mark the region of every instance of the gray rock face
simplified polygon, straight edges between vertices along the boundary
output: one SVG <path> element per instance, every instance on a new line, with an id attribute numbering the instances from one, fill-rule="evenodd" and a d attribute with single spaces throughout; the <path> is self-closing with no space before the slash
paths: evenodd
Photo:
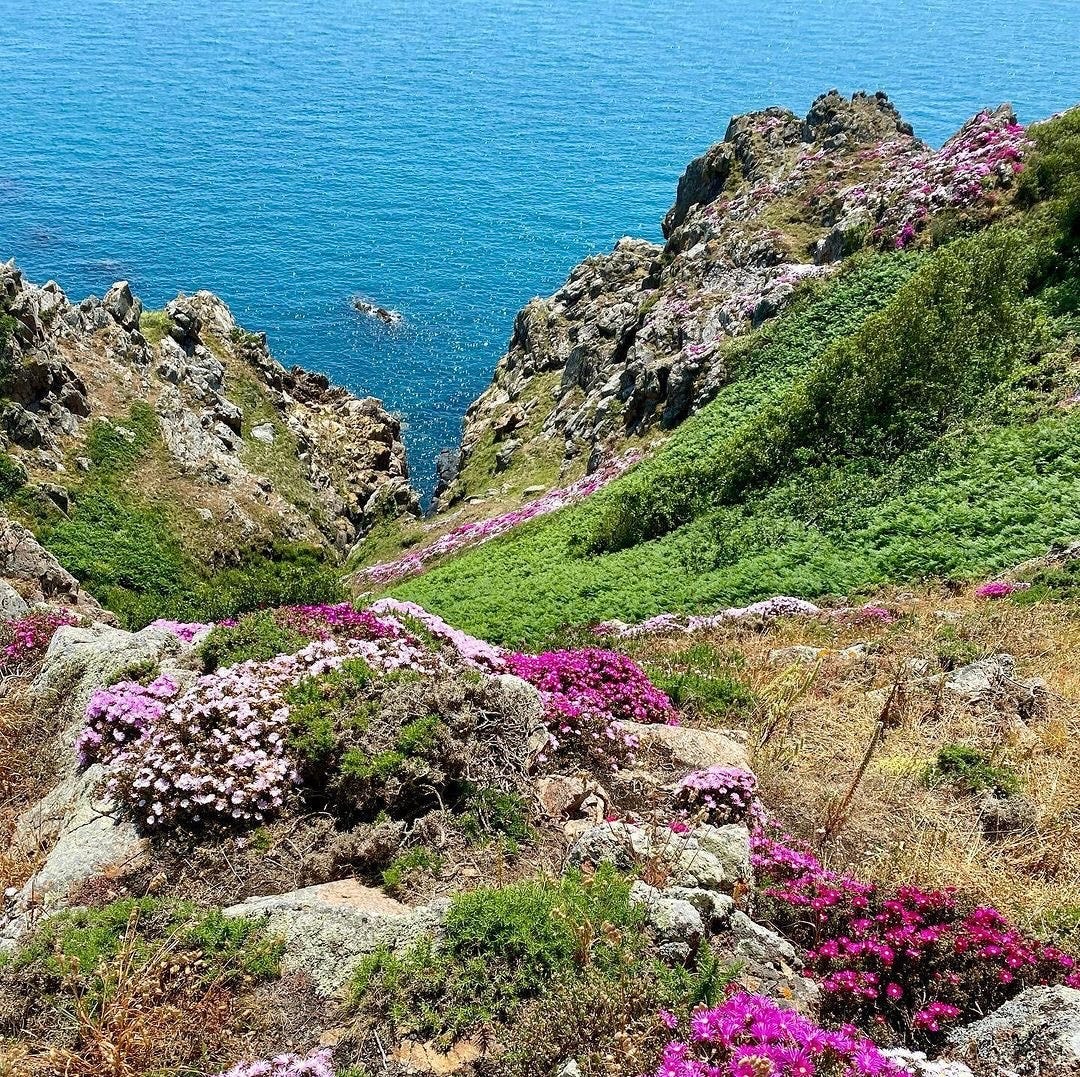
<path id="1" fill-rule="evenodd" d="M 283 895 L 253 898 L 224 910 L 229 917 L 265 917 L 269 930 L 285 940 L 285 969 L 307 971 L 325 995 L 332 996 L 344 989 L 360 957 L 383 947 L 404 948 L 424 935 L 437 935 L 448 904 L 442 901 L 419 907 L 410 907 L 352 879 L 313 886 Z"/>
<path id="2" fill-rule="evenodd" d="M 976 1077 L 1073 1077 L 1080 1072 L 1080 991 L 1061 986 L 1029 988 L 983 1019 L 954 1032 L 949 1037 L 947 1054 L 949 1058 L 965 1063 Z"/>
<path id="3" fill-rule="evenodd" d="M 58 704 L 63 722 L 73 727 L 68 733 L 66 747 L 70 750 L 76 730 L 81 726 L 90 697 L 96 689 L 123 677 L 128 671 L 138 668 L 166 666 L 184 676 L 184 671 L 178 669 L 180 660 L 193 649 L 165 629 L 148 627 L 134 633 L 99 623 L 84 627 L 62 627 L 55 633 L 31 688 L 32 693 L 46 705 Z M 74 767 L 73 754 L 68 762 Z"/>
<path id="4" fill-rule="evenodd" d="M 0 616 L 19 616 L 27 605 L 50 604 L 71 606 L 78 612 L 95 618 L 106 619 L 112 616 L 105 613 L 94 599 L 82 589 L 75 577 L 60 565 L 56 558 L 42 547 L 31 532 L 19 523 L 0 515 L 0 579 L 4 585 L 0 598 L 0 607 L 5 611 Z M 20 611 L 19 598 L 23 607 Z"/>
<path id="5" fill-rule="evenodd" d="M 42 866 L 8 902 L 0 916 L 0 951 L 12 948 L 20 937 L 40 919 L 66 906 L 72 893 L 84 882 L 110 868 L 137 866 L 145 851 L 146 843 L 129 822 L 120 818 L 111 802 L 99 799 L 96 794 L 102 779 L 102 768 L 94 766 L 80 774 L 72 773 L 57 785 L 43 800 L 19 820 L 13 840 L 16 846 L 28 850 L 45 848 L 49 850 Z"/>
<path id="6" fill-rule="evenodd" d="M 696 950 L 705 934 L 705 924 L 696 906 L 684 898 L 672 896 L 669 891 L 661 891 L 639 880 L 631 885 L 630 900 L 644 908 L 647 920 L 655 935 L 659 952 L 664 959 L 677 963 L 685 963 Z"/>
<path id="7" fill-rule="evenodd" d="M 657 751 L 677 767 L 688 770 L 705 768 L 714 765 L 732 766 L 750 770 L 750 758 L 746 746 L 729 731 L 669 725 L 657 723 L 647 724 L 626 721 L 619 723 L 621 729 L 633 735 L 642 749 Z"/>
<path id="8" fill-rule="evenodd" d="M 29 606 L 23 597 L 11 584 L 4 580 L 0 580 L 0 620 L 18 619 L 29 611 Z"/>
<path id="9" fill-rule="evenodd" d="M 820 992 L 816 984 L 802 974 L 803 964 L 794 947 L 782 937 L 752 920 L 739 910 L 731 915 L 729 934 L 719 940 L 722 952 L 739 964 L 738 980 L 747 990 L 787 1001 L 803 1012 L 813 1012 L 818 1004 Z"/>
<path id="10" fill-rule="evenodd" d="M 930 1060 L 924 1052 L 901 1049 L 891 1049 L 883 1052 L 888 1059 L 902 1068 L 913 1077 L 973 1077 L 971 1070 L 964 1063 L 947 1060 Z"/>
<path id="11" fill-rule="evenodd" d="M 596 865 L 610 863 L 623 871 L 649 864 L 666 872 L 668 886 L 730 893 L 737 886 L 750 880 L 749 835 L 745 828 L 737 825 L 722 827 L 701 827 L 689 834 L 678 834 L 660 829 L 654 830 L 623 822 L 611 822 L 587 830 L 571 848 L 567 856 L 568 865 L 573 868 L 586 863 Z"/>
<path id="12" fill-rule="evenodd" d="M 138 330 L 142 309 L 142 302 L 134 297 L 127 281 L 119 281 L 112 285 L 103 298 L 102 305 L 119 325 L 129 333 Z"/>

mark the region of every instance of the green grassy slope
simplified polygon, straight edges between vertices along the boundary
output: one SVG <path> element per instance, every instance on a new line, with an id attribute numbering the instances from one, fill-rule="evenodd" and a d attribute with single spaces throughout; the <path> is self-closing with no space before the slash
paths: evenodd
<path id="1" fill-rule="evenodd" d="M 1016 214 L 984 233 L 956 238 L 923 254 L 864 257 L 838 277 L 810 292 L 772 324 L 728 348 L 732 380 L 715 401 L 676 432 L 664 451 L 584 504 L 453 559 L 394 589 L 471 631 L 506 642 L 535 642 L 560 625 L 610 617 L 635 620 L 666 610 L 704 610 L 780 592 L 814 596 L 928 576 L 977 576 L 1043 551 L 1048 543 L 1080 533 L 1080 416 L 1064 404 L 1080 384 L 1077 243 L 1080 224 L 1080 111 L 1033 128 L 1040 149 L 1020 184 Z"/>

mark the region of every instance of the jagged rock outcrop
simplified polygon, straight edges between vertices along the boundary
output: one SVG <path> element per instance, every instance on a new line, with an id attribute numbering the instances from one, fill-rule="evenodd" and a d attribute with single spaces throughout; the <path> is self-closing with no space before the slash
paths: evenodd
<path id="1" fill-rule="evenodd" d="M 134 436 L 127 423 L 132 405 L 151 405 L 166 453 L 162 466 L 178 475 L 184 497 L 198 496 L 201 520 L 211 532 L 230 531 L 244 544 L 272 538 L 327 543 L 344 552 L 382 514 L 417 513 L 418 499 L 410 485 L 400 422 L 372 398 L 359 398 L 320 375 L 295 367 L 287 370 L 270 355 L 264 335 L 242 330 L 223 301 L 205 290 L 173 299 L 162 312 L 147 315 L 125 281 L 117 282 L 104 296 L 71 303 L 54 281 L 38 287 L 25 281 L 13 263 L 0 266 L 0 313 L 10 320 L 0 399 L 0 443 L 32 484 L 57 491 L 61 510 L 65 492 L 96 466 L 86 444 L 94 420 L 110 421 L 123 437 Z"/>
<path id="2" fill-rule="evenodd" d="M 587 468 L 622 439 L 674 426 L 708 402 L 729 377 L 723 344 L 780 311 L 803 280 L 831 273 L 841 258 L 866 245 L 905 247 L 939 212 L 982 203 L 989 213 L 993 188 L 1010 185 L 1022 132 L 1008 106 L 978 115 L 938 152 L 928 150 L 883 93 L 845 97 L 832 90 L 815 101 L 804 118 L 777 106 L 731 119 L 724 139 L 688 165 L 663 224 L 665 246 L 624 237 L 610 254 L 587 258 L 552 297 L 533 299 L 518 315 L 506 355 L 498 363 L 490 387 L 468 408 L 459 455 L 441 458 L 437 506 L 445 508 L 470 491 L 503 482 L 510 489 L 515 458 L 523 469 L 556 449 L 563 471 Z M 498 450 L 512 439 L 515 443 L 508 459 Z M 988 149 L 1009 141 L 1009 152 Z M 470 477 L 470 464 L 486 473 Z"/>
<path id="3" fill-rule="evenodd" d="M 16 522 L 0 515 L 0 619 L 20 616 L 31 607 L 44 604 L 68 606 L 96 620 L 107 620 L 111 617 L 80 585 L 77 579 L 60 564 L 55 557 L 43 548 L 29 530 Z"/>

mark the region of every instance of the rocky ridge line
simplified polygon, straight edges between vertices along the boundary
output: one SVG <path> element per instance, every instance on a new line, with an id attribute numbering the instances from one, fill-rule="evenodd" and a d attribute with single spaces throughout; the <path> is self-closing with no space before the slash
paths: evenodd
<path id="1" fill-rule="evenodd" d="M 804 279 L 831 274 L 844 257 L 866 246 L 905 247 L 941 212 L 992 214 L 996 189 L 1009 187 L 1024 146 L 1023 132 L 1009 106 L 978 114 L 936 153 L 916 137 L 884 93 L 842 96 L 834 90 L 818 98 L 804 118 L 778 106 L 732 118 L 723 140 L 692 161 L 679 181 L 676 201 L 663 220 L 664 245 L 623 237 L 611 253 L 586 258 L 552 297 L 532 299 L 517 315 L 508 349 L 496 367 L 491 384 L 467 410 L 460 447 L 441 454 L 436 507 L 446 508 L 485 485 L 512 487 L 515 465 L 526 475 L 533 459 L 556 447 L 562 473 L 592 468 L 627 438 L 673 427 L 709 402 L 729 377 L 723 345 L 781 311 Z"/>

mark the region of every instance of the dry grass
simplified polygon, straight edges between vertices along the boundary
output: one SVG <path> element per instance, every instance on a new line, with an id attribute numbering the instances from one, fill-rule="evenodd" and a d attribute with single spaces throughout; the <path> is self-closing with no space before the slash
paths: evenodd
<path id="1" fill-rule="evenodd" d="M 23 883 L 36 867 L 34 857 L 28 850 L 14 846 L 11 839 L 18 817 L 48 791 L 55 773 L 56 755 L 51 749 L 55 733 L 53 716 L 29 698 L 26 680 L 10 676 L 0 686 L 0 891 Z"/>
<path id="2" fill-rule="evenodd" d="M 783 828 L 810 843 L 831 866 L 888 883 L 910 880 L 933 886 L 955 886 L 978 900 L 993 902 L 1036 931 L 1077 936 L 1080 917 L 1080 668 L 1074 659 L 1080 648 L 1080 611 L 1065 603 L 1020 604 L 930 590 L 916 594 L 895 592 L 880 601 L 903 615 L 894 625 L 793 620 L 767 629 L 732 626 L 693 640 L 740 656 L 744 664 L 737 676 L 754 692 L 755 707 L 733 723 L 750 732 L 765 806 Z M 1019 824 L 1003 833 L 987 835 L 977 796 L 927 781 L 927 771 L 943 745 L 970 744 L 997 765 L 1012 768 L 1019 777 Z M 1045 680 L 1047 707 L 1023 715 L 1005 693 L 971 706 L 925 679 L 950 666 L 995 653 L 1009 653 L 1017 659 L 1017 681 Z M 828 648 L 824 654 L 807 664 L 770 658 L 770 651 L 796 645 Z M 685 639 L 664 641 L 662 662 L 676 668 L 689 645 Z M 858 642 L 869 646 L 866 657 L 850 659 L 835 653 Z M 885 700 L 895 686 L 898 699 L 879 730 Z M 911 668 L 910 659 L 928 662 L 921 676 Z"/>

